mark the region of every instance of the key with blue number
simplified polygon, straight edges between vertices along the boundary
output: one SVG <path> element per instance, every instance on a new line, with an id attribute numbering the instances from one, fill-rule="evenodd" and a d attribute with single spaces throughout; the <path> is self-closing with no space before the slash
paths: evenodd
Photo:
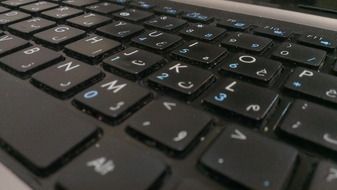
<path id="1" fill-rule="evenodd" d="M 216 90 L 209 95 L 205 100 L 206 104 L 219 109 L 235 113 L 256 121 L 260 121 L 264 119 L 271 110 L 273 106 L 275 106 L 279 99 L 279 95 L 276 93 L 270 90 L 262 88 L 243 82 L 232 79 L 226 79 L 222 84 L 222 88 Z"/>
<path id="2" fill-rule="evenodd" d="M 138 108 L 150 97 L 151 93 L 147 90 L 135 84 L 114 75 L 108 75 L 103 81 L 77 95 L 75 98 L 75 104 L 80 108 L 86 110 L 86 111 L 95 115 L 99 115 L 107 118 L 109 122 L 114 123 L 126 116 L 130 113 L 134 111 Z"/>
<path id="3" fill-rule="evenodd" d="M 322 50 L 312 48 L 301 45 L 285 42 L 287 43 L 284 43 L 280 46 L 277 49 L 273 54 L 273 57 L 286 61 L 293 63 L 295 63 L 308 67 L 315 68 L 319 68 L 322 64 L 324 61 L 326 56 L 326 52 Z"/>

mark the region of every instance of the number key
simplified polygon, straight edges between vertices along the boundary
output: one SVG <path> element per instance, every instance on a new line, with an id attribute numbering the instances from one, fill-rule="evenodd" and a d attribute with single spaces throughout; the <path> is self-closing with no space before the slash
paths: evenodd
<path id="1" fill-rule="evenodd" d="M 262 88 L 239 81 L 231 79 L 226 79 L 223 83 L 224 88 L 218 89 L 213 92 L 205 99 L 205 103 L 211 106 L 218 108 L 222 110 L 230 111 L 256 121 L 260 121 L 264 119 L 274 106 L 275 106 L 279 99 L 279 95 L 276 93 L 270 90 Z"/>
<path id="2" fill-rule="evenodd" d="M 214 79 L 214 75 L 210 72 L 184 63 L 178 62 L 173 62 L 157 72 L 150 77 L 150 83 L 154 85 L 159 87 L 168 89 L 177 92 L 186 98 L 193 98 L 210 84 Z"/>
<path id="3" fill-rule="evenodd" d="M 181 34 L 185 36 L 195 38 L 199 40 L 207 41 L 211 41 L 216 39 L 225 33 L 226 30 L 221 28 L 200 24 L 195 24 L 197 25 L 192 25 L 180 31 Z"/>

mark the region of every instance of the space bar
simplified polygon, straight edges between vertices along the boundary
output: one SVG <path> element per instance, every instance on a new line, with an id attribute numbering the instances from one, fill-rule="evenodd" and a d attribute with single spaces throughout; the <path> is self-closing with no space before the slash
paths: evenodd
<path id="1" fill-rule="evenodd" d="M 43 175 L 47 174 L 66 158 L 75 150 L 77 150 L 97 135 L 98 129 L 95 125 L 83 121 L 78 118 L 62 104 L 52 97 L 47 95 L 30 85 L 17 80 L 6 75 L 0 75 L 0 143 L 5 150 L 9 152 L 26 165 L 37 173 Z"/>

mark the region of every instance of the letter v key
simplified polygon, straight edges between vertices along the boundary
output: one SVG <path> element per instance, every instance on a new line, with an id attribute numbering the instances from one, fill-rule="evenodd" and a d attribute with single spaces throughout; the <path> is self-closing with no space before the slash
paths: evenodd
<path id="1" fill-rule="evenodd" d="M 237 128 L 236 130 L 235 128 L 234 133 L 231 134 L 231 138 L 239 140 L 247 140 L 246 134 L 245 136 L 241 131 L 240 132 Z"/>

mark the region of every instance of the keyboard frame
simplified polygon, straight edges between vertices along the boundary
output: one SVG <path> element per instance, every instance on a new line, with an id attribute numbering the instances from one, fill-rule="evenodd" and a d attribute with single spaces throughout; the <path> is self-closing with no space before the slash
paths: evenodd
<path id="1" fill-rule="evenodd" d="M 277 108 L 276 112 L 268 120 L 264 125 L 269 127 L 259 127 L 253 126 L 245 119 L 239 117 L 229 118 L 224 118 L 222 114 L 212 111 L 215 117 L 216 125 L 213 126 L 198 145 L 183 159 L 179 159 L 172 157 L 157 149 L 140 142 L 125 131 L 127 120 L 117 126 L 112 126 L 86 114 L 79 111 L 76 107 L 72 105 L 72 99 L 58 101 L 63 102 L 67 108 L 71 110 L 77 116 L 102 128 L 104 132 L 103 138 L 116 138 L 126 140 L 132 145 L 143 149 L 167 163 L 171 166 L 171 173 L 166 177 L 162 190 L 168 190 L 180 183 L 180 179 L 185 179 L 192 178 L 201 182 L 215 190 L 224 189 L 224 186 L 209 178 L 204 170 L 197 163 L 201 155 L 220 133 L 224 127 L 234 122 L 246 125 L 250 129 L 269 137 L 286 143 L 297 148 L 301 153 L 301 163 L 298 167 L 295 177 L 291 181 L 289 190 L 298 190 L 299 186 L 307 185 L 306 181 L 310 176 L 317 160 L 322 158 L 337 161 L 336 157 L 323 151 L 324 156 L 320 155 L 321 151 L 314 148 L 302 146 L 297 143 L 292 139 L 282 135 L 276 135 L 274 132 L 278 123 L 291 103 L 294 97 L 290 96 L 281 89 L 290 72 L 290 67 L 285 70 L 288 74 L 281 73 L 281 77 L 270 88 L 281 94 L 281 103 Z M 326 35 L 334 35 L 333 31 L 323 29 L 270 19 L 211 9 L 204 7 L 200 7 L 163 0 L 152 0 L 157 4 L 169 6 L 175 6 L 179 5 L 179 8 L 185 10 L 197 10 L 206 14 L 219 18 L 230 18 L 243 19 L 255 25 L 270 24 L 277 24 L 291 29 L 299 35 L 303 31 L 309 31 Z M 52 175 L 45 177 L 41 177 L 36 175 L 22 165 L 6 152 L 0 149 L 0 161 L 15 172 L 21 178 L 34 189 L 40 190 L 53 190 L 55 182 L 62 169 L 62 168 Z M 203 110 L 210 110 L 200 103 L 201 101 L 208 93 L 207 92 L 192 101 L 187 103 L 193 107 Z M 218 71 L 220 65 L 210 69 L 216 74 L 217 82 L 211 86 L 209 90 L 217 88 L 224 77 Z M 332 63 L 327 63 L 319 71 L 330 74 Z M 157 92 L 147 86 L 154 94 L 154 100 L 165 93 Z M 17 77 L 17 81 L 31 85 L 35 88 L 28 80 L 22 80 Z M 264 57 L 269 57 L 275 46 L 264 54 Z M 337 54 L 335 50 L 328 55 L 335 58 Z M 1 69 L 0 75 L 11 75 Z M 228 183 L 228 187 L 232 187 L 238 189 L 234 184 Z M 210 24 L 215 25 L 217 19 Z M 216 41 L 215 44 L 220 44 L 220 41 Z M 125 46 L 130 47 L 129 42 Z M 172 61 L 169 58 L 167 62 Z M 317 102 L 314 98 L 312 101 Z M 182 100 L 176 99 L 182 102 Z"/>

